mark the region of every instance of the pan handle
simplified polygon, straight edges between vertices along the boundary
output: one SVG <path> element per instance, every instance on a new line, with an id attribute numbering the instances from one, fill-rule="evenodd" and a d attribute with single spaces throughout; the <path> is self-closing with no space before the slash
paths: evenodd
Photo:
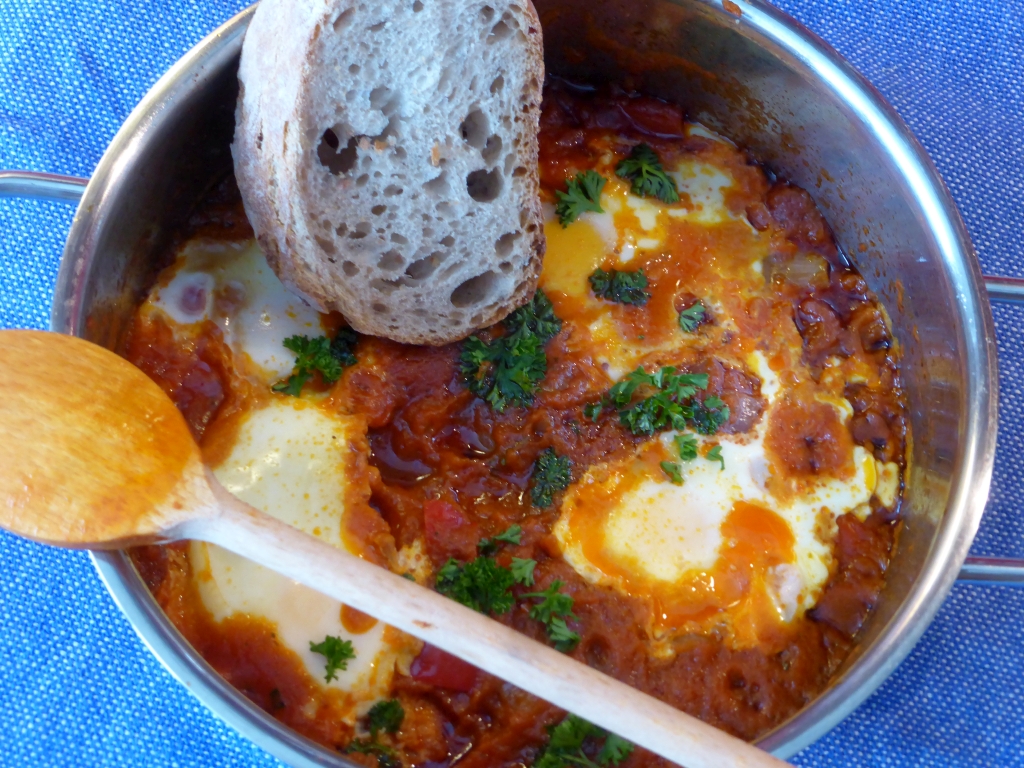
<path id="1" fill-rule="evenodd" d="M 70 203 L 77 203 L 83 195 L 88 180 L 77 177 L 26 171 L 0 171 L 0 197 L 20 197 Z"/>
<path id="2" fill-rule="evenodd" d="M 1024 587 L 1024 559 L 979 557 L 967 557 L 958 576 L 960 582 L 984 585 Z M 985 276 L 984 281 L 990 301 L 1015 304 L 1024 304 L 1024 279 L 1005 277 Z"/>
<path id="3" fill-rule="evenodd" d="M 22 197 L 72 203 L 78 203 L 89 180 L 77 177 L 25 171 L 0 171 L 0 197 Z M 961 569 L 958 580 L 967 583 L 990 585 L 1024 587 L 1024 559 L 973 557 L 967 557 Z M 985 283 L 990 301 L 1024 304 L 1024 279 L 985 276 Z"/>

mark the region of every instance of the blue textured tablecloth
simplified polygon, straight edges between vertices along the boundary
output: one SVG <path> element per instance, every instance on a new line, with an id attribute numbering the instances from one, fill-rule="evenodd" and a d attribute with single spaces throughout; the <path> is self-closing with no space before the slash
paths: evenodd
<path id="1" fill-rule="evenodd" d="M 85 555 L 36 546 L 0 532 L 0 766 L 202 766 L 279 764 L 212 716 L 147 653 L 104 590 Z M 931 153 L 962 211 L 986 272 L 1024 277 L 1024 47 L 1021 0 L 782 0 L 781 6 L 835 46 L 889 98 Z M 125 117 L 155 80 L 198 40 L 247 4 L 246 0 L 0 0 L 0 169 L 15 168 L 88 176 Z M 880 690 L 828 736 L 793 759 L 800 766 L 1024 766 L 1024 590 L 957 586 L 917 648 Z M 0 327 L 45 328 L 61 250 L 73 215 L 70 206 L 0 199 Z M 1024 556 L 1024 521 L 1019 502 L 1024 496 L 1024 393 L 1024 314 L 997 306 L 1002 400 L 999 447 L 992 497 L 973 550 L 974 554 Z"/>

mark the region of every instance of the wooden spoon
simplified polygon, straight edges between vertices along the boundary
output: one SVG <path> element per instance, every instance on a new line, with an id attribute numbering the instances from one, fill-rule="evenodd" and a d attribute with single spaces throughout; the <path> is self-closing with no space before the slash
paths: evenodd
<path id="1" fill-rule="evenodd" d="M 225 490 L 206 466 L 182 416 L 161 388 L 128 362 L 101 347 L 73 337 L 34 331 L 0 331 L 0 526 L 27 538 L 63 547 L 109 549 L 137 544 L 192 539 L 213 543 L 285 575 L 433 645 L 674 762 L 692 768 L 731 766 L 781 766 L 787 764 L 752 746 L 430 590 L 314 538 L 238 500 Z"/>

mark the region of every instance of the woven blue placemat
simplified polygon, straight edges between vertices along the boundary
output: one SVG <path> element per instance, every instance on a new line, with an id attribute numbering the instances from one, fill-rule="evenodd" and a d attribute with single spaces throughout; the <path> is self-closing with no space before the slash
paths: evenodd
<path id="1" fill-rule="evenodd" d="M 150 657 L 103 589 L 85 555 L 37 546 L 0 533 L 0 766 L 189 766 L 280 765 L 207 712 Z M 932 155 L 963 212 L 986 272 L 1024 277 L 1020 229 L 1024 220 L 1024 38 L 1019 4 L 1010 0 L 940 0 L 928 4 L 895 0 L 781 0 L 779 5 L 834 45 L 890 99 Z M 123 0 L 0 0 L 0 166 L 88 176 L 124 118 L 158 77 L 199 39 L 246 5 L 245 0 L 188 0 L 133 3 Z M 793 759 L 800 766 L 1024 766 L 1024 590 L 957 586 L 918 647 L 879 691 L 828 736 Z M 45 328 L 62 245 L 71 221 L 72 209 L 58 204 L 0 200 L 0 327 Z M 1024 313 L 997 306 L 1003 416 L 992 499 L 973 550 L 975 554 L 1024 556 L 1024 519 L 1013 500 L 1024 498 L 1024 444 L 1019 415 L 1024 404 Z"/>

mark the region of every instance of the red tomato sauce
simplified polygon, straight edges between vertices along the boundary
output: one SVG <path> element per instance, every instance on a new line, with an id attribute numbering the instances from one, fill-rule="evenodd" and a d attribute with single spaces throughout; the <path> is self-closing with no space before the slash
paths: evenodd
<path id="1" fill-rule="evenodd" d="M 472 560 L 481 540 L 520 524 L 521 542 L 501 548 L 497 563 L 507 565 L 512 556 L 537 560 L 535 591 L 559 579 L 574 602 L 572 627 L 582 639 L 568 655 L 742 738 L 754 739 L 792 716 L 822 691 L 848 654 L 879 593 L 898 528 L 898 511 L 877 508 L 862 522 L 850 514 L 839 517 L 832 574 L 815 608 L 796 620 L 771 648 L 734 649 L 712 635 L 679 637 L 671 659 L 651 655 L 643 629 L 649 608 L 641 600 L 589 583 L 561 558 L 552 534 L 560 499 L 545 510 L 530 506 L 530 476 L 538 455 L 549 448 L 572 461 L 574 480 L 586 468 L 630 453 L 640 441 L 613 419 L 582 419 L 580 410 L 607 391 L 608 376 L 565 329 L 547 345 L 547 374 L 532 406 L 497 412 L 463 386 L 458 363 L 459 347 L 411 347 L 364 337 L 355 348 L 361 363 L 347 370 L 328 395 L 333 407 L 365 417 L 370 458 L 370 505 L 379 517 L 377 531 L 393 552 L 422 538 L 435 571 L 449 559 Z M 737 182 L 726 192 L 726 205 L 772 238 L 772 254 L 765 267 L 779 275 L 774 298 L 745 300 L 737 314 L 740 337 L 779 322 L 795 326 L 803 341 L 803 360 L 817 376 L 826 376 L 825 361 L 838 358 L 870 374 L 836 387 L 854 408 L 847 432 L 829 407 L 790 402 L 769 431 L 768 447 L 785 471 L 796 475 L 839 468 L 857 443 L 883 461 L 904 462 L 906 431 L 895 348 L 877 301 L 837 247 L 831 231 L 807 193 L 783 181 L 773 181 L 745 152 L 687 133 L 681 107 L 625 93 L 584 94 L 556 85 L 546 91 L 540 142 L 541 179 L 546 200 L 577 172 L 592 167 L 611 130 L 625 142 L 646 141 L 666 160 L 713 155 L 730 168 Z M 397 738 L 404 765 L 491 768 L 531 765 L 547 741 L 547 729 L 566 713 L 428 645 L 392 688 L 407 714 Z M 225 678 L 271 715 L 324 745 L 342 750 L 353 736 L 331 702 L 264 622 L 244 617 L 213 623 L 192 586 L 186 549 L 177 546 L 137 548 L 132 557 L 160 604 L 183 634 Z M 237 401 L 225 374 L 224 350 L 216 338 L 179 350 L 158 326 L 137 323 L 125 355 L 161 384 L 182 410 L 197 437 Z M 672 231 L 682 257 L 651 266 L 652 302 L 642 309 L 627 308 L 639 333 L 657 333 L 645 320 L 663 302 L 687 307 L 694 294 L 675 288 L 701 273 L 701 233 L 681 225 Z M 757 382 L 750 374 L 710 359 L 682 355 L 680 362 L 709 375 L 708 393 L 724 398 L 732 414 L 723 431 L 744 432 L 762 416 Z M 231 178 L 194 217 L 191 232 L 233 239 L 248 236 Z M 543 626 L 520 603 L 496 619 L 541 642 L 548 642 Z M 630 768 L 668 764 L 638 749 L 622 765 Z M 742 526 L 749 510 L 739 507 L 729 525 Z M 792 540 L 772 529 L 771 534 L 789 547 Z M 352 756 L 374 766 L 372 757 Z"/>

